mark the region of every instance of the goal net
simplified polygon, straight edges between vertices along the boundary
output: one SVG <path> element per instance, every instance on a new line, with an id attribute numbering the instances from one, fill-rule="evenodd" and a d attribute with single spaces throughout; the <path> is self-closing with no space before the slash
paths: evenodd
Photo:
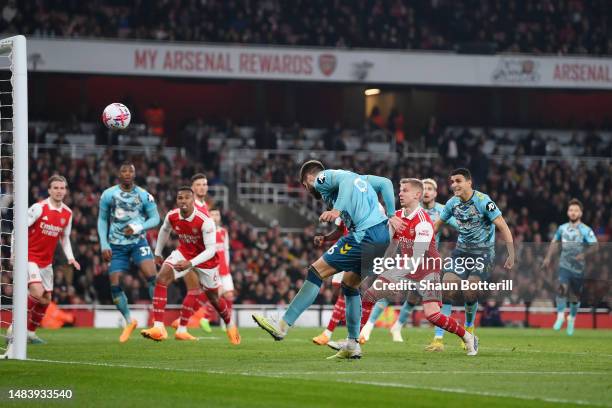
<path id="1" fill-rule="evenodd" d="M 0 40 L 0 356 L 7 358 L 26 359 L 27 282 L 27 226 L 28 186 L 27 71 L 26 41 L 23 35 Z"/>

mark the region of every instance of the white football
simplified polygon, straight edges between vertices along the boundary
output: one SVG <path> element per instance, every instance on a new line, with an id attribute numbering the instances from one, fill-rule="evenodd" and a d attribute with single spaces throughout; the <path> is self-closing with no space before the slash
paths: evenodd
<path id="1" fill-rule="evenodd" d="M 120 103 L 112 103 L 105 108 L 102 115 L 102 120 L 105 126 L 110 129 L 123 129 L 127 128 L 130 123 L 131 119 L 131 114 L 128 108 L 124 105 Z"/>

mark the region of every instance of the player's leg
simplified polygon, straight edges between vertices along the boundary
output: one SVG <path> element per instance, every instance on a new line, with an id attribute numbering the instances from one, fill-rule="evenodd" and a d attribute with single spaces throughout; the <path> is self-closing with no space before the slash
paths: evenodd
<path id="1" fill-rule="evenodd" d="M 575 275 L 570 279 L 569 286 L 569 291 L 570 313 L 567 320 L 567 335 L 573 336 L 576 317 L 580 306 L 580 301 L 582 293 L 583 287 L 583 275 Z"/>
<path id="2" fill-rule="evenodd" d="M 348 271 L 344 273 L 342 284 L 342 290 L 345 298 L 346 306 L 346 322 L 348 333 L 346 343 L 342 344 L 338 352 L 334 355 L 327 359 L 360 359 L 362 355 L 360 345 L 360 331 L 362 324 L 366 322 L 369 316 L 362 317 L 362 303 L 359 288 L 361 281 L 361 276 L 356 273 Z M 371 302 L 369 308 L 370 311 L 373 305 Z"/>
<path id="3" fill-rule="evenodd" d="M 410 291 L 406 300 L 403 304 L 399 312 L 397 320 L 393 324 L 390 329 L 390 333 L 392 334 L 393 341 L 398 342 L 404 342 L 401 333 L 401 328 L 405 325 L 415 306 L 419 299 L 419 298 L 415 291 Z"/>
<path id="4" fill-rule="evenodd" d="M 167 332 L 165 328 L 164 318 L 167 299 L 167 287 L 174 279 L 174 271 L 172 267 L 169 263 L 164 263 L 161 268 L 157 277 L 152 300 L 153 308 L 153 327 L 145 330 L 141 330 L 141 335 L 146 338 L 156 341 L 161 341 L 167 339 Z"/>
<path id="5" fill-rule="evenodd" d="M 553 326 L 553 330 L 560 330 L 563 325 L 565 321 L 565 312 L 567 305 L 568 295 L 569 293 L 570 273 L 569 271 L 563 268 L 559 268 L 558 275 L 558 281 L 556 301 L 557 317 Z"/>
<path id="6" fill-rule="evenodd" d="M 229 305 L 223 297 L 219 296 L 220 280 L 217 268 L 213 269 L 206 269 L 194 268 L 198 275 L 201 287 L 203 288 L 206 293 L 209 302 L 226 325 L 226 335 L 232 344 L 237 345 L 241 343 L 241 338 L 230 308 Z"/>
<path id="7" fill-rule="evenodd" d="M 132 246 L 131 253 L 130 255 L 134 262 L 139 268 L 147 283 L 150 298 L 153 299 L 154 293 L 154 289 L 156 285 L 156 279 L 157 269 L 154 262 L 153 254 L 147 240 L 143 238 L 140 242 Z"/>
<path id="8" fill-rule="evenodd" d="M 494 252 L 487 252 L 483 253 L 468 254 L 466 259 L 472 259 L 475 266 L 474 268 L 467 269 L 468 278 L 467 279 L 471 287 L 477 287 L 478 282 L 486 282 L 489 278 L 490 272 L 493 268 Z M 479 290 L 469 290 L 463 291 L 465 311 L 465 329 L 473 335 L 475 332 L 475 322 L 477 315 Z M 463 342 L 464 350 L 466 345 Z M 477 265 L 483 265 L 481 267 Z"/>
<path id="9" fill-rule="evenodd" d="M 212 331 L 210 323 L 214 316 L 215 311 L 209 301 L 205 291 L 202 291 L 198 298 L 198 302 L 199 308 L 195 313 L 201 313 L 199 324 L 203 331 L 207 333 L 211 333 Z"/>
<path id="10" fill-rule="evenodd" d="M 270 334 L 275 340 L 279 341 L 283 339 L 290 328 L 298 318 L 309 306 L 313 304 L 319 293 L 323 280 L 332 275 L 337 273 L 337 269 L 327 263 L 323 256 L 308 267 L 307 277 L 299 291 L 289 305 L 282 318 L 278 319 L 267 317 L 257 314 L 252 315 L 253 319 L 259 326 Z"/>
<path id="11" fill-rule="evenodd" d="M 453 302 L 460 297 L 460 291 L 449 290 L 443 291 L 442 296 L 443 303 L 442 305 L 441 314 L 447 317 L 451 316 Z M 443 336 L 446 331 L 436 325 L 434 332 L 434 338 L 430 344 L 424 349 L 427 351 L 431 351 L 440 352 L 444 350 Z M 442 283 L 451 287 L 459 287 L 461 279 L 455 272 L 446 271 L 442 277 Z"/>
<path id="12" fill-rule="evenodd" d="M 125 319 L 125 326 L 119 339 L 122 343 L 127 341 L 133 331 L 137 326 L 137 321 L 131 318 L 127 297 L 121 286 L 121 280 L 123 273 L 129 271 L 130 263 L 130 253 L 132 245 L 115 245 L 111 244 L 112 256 L 108 272 L 112 299 L 116 307 Z"/>
<path id="13" fill-rule="evenodd" d="M 51 299 L 51 295 L 53 288 L 53 283 L 52 264 L 46 267 L 41 269 L 34 263 L 28 262 L 28 289 L 29 293 L 28 300 L 28 311 L 27 332 L 28 342 L 35 344 L 43 344 L 46 342 L 37 336 L 36 331 L 40 324 L 45 314 Z"/>
<path id="14" fill-rule="evenodd" d="M 221 290 L 220 288 L 221 295 L 225 300 L 229 307 L 231 313 L 233 313 L 234 295 L 234 286 L 232 276 L 229 274 L 225 274 L 227 275 L 220 276 L 221 284 Z M 221 320 L 221 325 L 223 330 L 225 330 L 225 323 Z"/>
<path id="15" fill-rule="evenodd" d="M 423 309 L 425 316 L 429 322 L 441 329 L 455 334 L 460 337 L 467 351 L 467 355 L 476 355 L 478 351 L 478 338 L 464 328 L 452 317 L 443 315 L 440 308 L 442 292 L 434 287 L 439 284 L 441 280 L 439 272 L 434 272 L 423 277 L 423 281 L 426 281 L 430 284 L 428 290 L 419 289 L 417 290 L 423 301 Z"/>
<path id="16" fill-rule="evenodd" d="M 326 345 L 331 339 L 335 329 L 340 322 L 344 320 L 345 314 L 345 300 L 343 295 L 341 292 L 341 285 L 343 274 L 344 273 L 340 272 L 332 276 L 332 290 L 333 292 L 332 299 L 334 306 L 332 313 L 325 331 L 312 339 L 313 343 L 319 345 Z"/>
<path id="17" fill-rule="evenodd" d="M 199 305 L 198 298 L 202 292 L 199 278 L 196 272 L 192 270 L 187 272 L 183 277 L 187 291 L 186 295 L 183 300 L 179 318 L 179 324 L 174 335 L 176 340 L 188 340 L 190 341 L 197 340 L 197 338 L 188 333 L 187 329 L 190 318 L 192 317 Z"/>
<path id="18" fill-rule="evenodd" d="M 478 290 L 464 290 L 463 294 L 465 305 L 465 325 L 466 329 L 474 328 L 475 322 L 476 317 L 478 309 Z M 467 279 L 470 284 L 476 284 L 482 280 L 479 276 L 471 275 Z"/>
<path id="19" fill-rule="evenodd" d="M 377 301 L 372 308 L 370 315 L 367 321 L 364 325 L 361 331 L 361 335 L 363 336 L 366 341 L 368 341 L 370 337 L 376 322 L 378 319 L 389 305 L 388 299 L 384 298 Z"/>
<path id="20" fill-rule="evenodd" d="M 440 303 L 437 301 L 427 300 L 429 301 L 423 300 L 423 309 L 425 316 L 430 323 L 444 330 L 457 335 L 466 345 L 467 355 L 472 356 L 477 354 L 478 350 L 478 338 L 462 327 L 460 323 L 453 318 L 449 316 L 448 317 L 441 314 Z"/>
<path id="21" fill-rule="evenodd" d="M 193 316 L 198 317 L 198 323 L 202 330 L 207 333 L 211 333 L 212 331 L 210 324 L 210 320 L 211 320 L 215 311 L 210 304 L 207 296 L 205 291 L 201 290 L 197 298 L 196 309 Z M 174 329 L 178 329 L 180 321 L 180 317 L 174 320 L 171 325 Z M 190 276 L 185 276 L 186 280 L 193 278 Z M 199 278 L 196 273 L 196 279 L 199 283 Z"/>

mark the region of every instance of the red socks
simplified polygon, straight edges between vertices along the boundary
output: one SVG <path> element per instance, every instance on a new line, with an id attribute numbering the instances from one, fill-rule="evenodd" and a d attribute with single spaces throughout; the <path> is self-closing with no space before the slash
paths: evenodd
<path id="1" fill-rule="evenodd" d="M 164 317 L 165 309 L 167 301 L 167 286 L 162 285 L 158 283 L 154 288 L 154 293 L 152 301 L 153 307 L 153 321 L 164 322 Z"/>
<path id="2" fill-rule="evenodd" d="M 439 312 L 437 312 L 431 315 L 426 316 L 429 321 L 436 326 L 441 328 L 448 332 L 453 333 L 457 335 L 462 338 L 465 334 L 465 329 L 453 318 L 449 316 L 446 316 Z"/>
<path id="3" fill-rule="evenodd" d="M 28 297 L 28 316 L 27 331 L 35 331 L 39 327 L 47 309 L 48 304 L 41 304 L 37 299 L 30 295 Z"/>
<path id="4" fill-rule="evenodd" d="M 194 313 L 198 303 L 198 297 L 202 292 L 198 289 L 188 291 L 186 295 L 182 304 L 182 308 L 180 314 L 180 326 L 187 326 L 189 320 Z"/>
<path id="5" fill-rule="evenodd" d="M 334 306 L 333 312 L 327 327 L 328 330 L 333 332 L 338 324 L 344 319 L 345 315 L 345 300 L 344 295 L 340 294 Z"/>
<path id="6" fill-rule="evenodd" d="M 226 325 L 230 324 L 232 314 L 231 313 L 231 307 L 228 305 L 232 305 L 225 299 L 220 296 L 216 302 L 210 302 L 215 309 Z M 215 291 L 218 289 L 214 289 Z"/>
<path id="7" fill-rule="evenodd" d="M 368 301 L 362 301 L 362 311 L 360 329 L 361 330 L 365 324 L 366 324 L 369 319 L 372 309 L 375 304 L 375 303 Z"/>

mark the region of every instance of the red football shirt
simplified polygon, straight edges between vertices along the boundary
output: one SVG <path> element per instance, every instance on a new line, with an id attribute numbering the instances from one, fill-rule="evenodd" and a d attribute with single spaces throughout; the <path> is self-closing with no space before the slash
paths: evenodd
<path id="1" fill-rule="evenodd" d="M 216 233 L 217 251 L 217 255 L 219 258 L 219 273 L 221 276 L 230 275 L 229 256 L 229 237 L 226 229 L 222 227 L 218 227 Z"/>
<path id="2" fill-rule="evenodd" d="M 60 208 L 51 207 L 48 198 L 31 206 L 28 212 L 28 216 L 30 225 L 28 231 L 28 261 L 35 263 L 40 267 L 45 267 L 53 263 L 53 258 L 58 242 L 61 238 L 68 239 L 70 234 L 72 219 L 72 211 L 63 202 Z"/>
<path id="3" fill-rule="evenodd" d="M 177 250 L 188 260 L 194 258 L 206 249 L 203 236 L 205 232 L 206 228 L 210 228 L 211 223 L 214 230 L 214 224 L 211 219 L 196 209 L 189 217 L 185 218 L 182 217 L 178 208 L 168 212 L 167 219 L 173 231 L 177 234 L 179 242 Z M 204 262 L 193 266 L 203 269 L 213 269 L 219 265 L 219 258 L 216 253 L 212 258 Z"/>
<path id="4" fill-rule="evenodd" d="M 413 273 L 408 273 L 406 277 L 413 280 L 419 280 L 428 274 L 434 272 L 439 272 L 441 268 L 441 262 L 440 255 L 436 247 L 435 237 L 433 233 L 433 223 L 427 213 L 419 206 L 410 214 L 406 214 L 405 209 L 396 210 L 396 216 L 400 217 L 406 225 L 401 233 L 395 232 L 392 239 L 399 241 L 399 247 L 400 255 L 405 255 L 409 257 L 416 257 L 415 262 L 422 257 Z"/>
<path id="5" fill-rule="evenodd" d="M 204 201 L 199 201 L 198 199 L 194 199 L 194 205 L 197 210 L 201 212 L 208 217 L 210 216 L 209 213 L 207 203 Z"/>

